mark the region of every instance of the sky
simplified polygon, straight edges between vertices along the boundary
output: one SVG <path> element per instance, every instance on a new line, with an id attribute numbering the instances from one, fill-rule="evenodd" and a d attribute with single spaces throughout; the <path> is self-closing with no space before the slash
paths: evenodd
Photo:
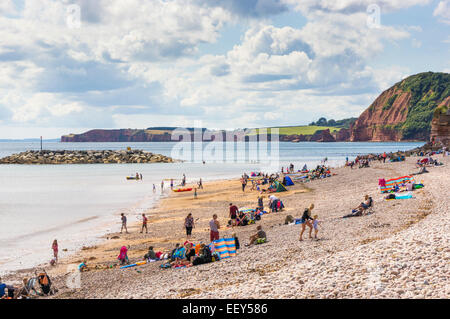
<path id="1" fill-rule="evenodd" d="M 294 125 L 305 125 L 322 117 L 340 119 L 359 116 L 381 92 L 410 75 L 426 71 L 450 72 L 450 0 L 168 0 L 0 0 L 0 139 L 37 137 L 56 138 L 68 133 L 79 133 L 95 128 L 145 128 L 154 126 L 203 127 L 222 129 Z"/>

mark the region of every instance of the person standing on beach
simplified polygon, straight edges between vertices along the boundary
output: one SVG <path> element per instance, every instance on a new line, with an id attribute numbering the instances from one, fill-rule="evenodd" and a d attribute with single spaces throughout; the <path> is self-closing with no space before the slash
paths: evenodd
<path id="1" fill-rule="evenodd" d="M 302 237 L 307 225 L 310 228 L 309 233 L 309 238 L 312 238 L 312 227 L 313 229 L 312 222 L 313 218 L 311 216 L 311 212 L 314 208 L 314 204 L 311 204 L 309 208 L 306 208 L 303 214 L 301 219 L 302 229 L 300 235 L 299 241 L 303 241 Z"/>
<path id="2" fill-rule="evenodd" d="M 58 243 L 56 239 L 53 241 L 52 248 L 54 257 L 56 262 L 58 261 Z"/>
<path id="3" fill-rule="evenodd" d="M 162 180 L 161 185 L 161 194 L 164 190 L 164 180 Z"/>
<path id="4" fill-rule="evenodd" d="M 140 172 L 140 174 L 139 177 L 140 175 L 140 180 L 143 180 L 143 176 Z"/>
<path id="5" fill-rule="evenodd" d="M 200 177 L 199 184 L 198 182 L 199 189 L 203 189 L 202 179 Z"/>
<path id="6" fill-rule="evenodd" d="M 156 187 L 154 183 L 153 186 L 153 193 L 156 193 Z"/>
<path id="7" fill-rule="evenodd" d="M 386 156 L 386 152 L 384 152 L 383 155 L 383 163 L 385 163 L 387 155 Z"/>
<path id="8" fill-rule="evenodd" d="M 122 233 L 123 229 L 125 228 L 127 234 L 128 234 L 127 227 L 127 219 L 125 215 L 123 214 L 125 213 L 121 213 L 121 218 L 122 224 L 120 233 Z"/>
<path id="9" fill-rule="evenodd" d="M 186 218 L 185 221 L 184 225 L 186 230 L 186 238 L 188 241 L 191 237 L 192 233 L 192 229 L 195 228 L 194 220 L 192 214 L 193 213 L 189 213 Z"/>
<path id="10" fill-rule="evenodd" d="M 170 181 L 170 186 L 171 190 L 173 190 L 174 182 L 172 178 Z"/>
<path id="11" fill-rule="evenodd" d="M 232 222 L 232 226 L 236 226 L 236 222 L 237 216 L 239 212 L 239 208 L 231 203 L 229 205 L 230 213 L 229 211 L 229 216 Z"/>
<path id="12" fill-rule="evenodd" d="M 148 218 L 146 217 L 144 213 L 142 215 L 143 221 L 141 230 L 140 234 L 141 232 L 142 234 L 145 227 L 146 233 L 148 233 L 147 224 Z"/>
<path id="13" fill-rule="evenodd" d="M 247 182 L 245 178 L 243 176 L 241 179 L 242 187 L 242 191 L 245 192 L 245 188 L 247 184 Z"/>
<path id="14" fill-rule="evenodd" d="M 194 188 L 194 199 L 197 199 L 197 188 Z"/>
<path id="15" fill-rule="evenodd" d="M 261 210 L 262 212 L 264 209 L 263 198 L 262 196 L 258 196 L 258 204 L 257 208 Z"/>
<path id="16" fill-rule="evenodd" d="M 215 214 L 214 213 L 213 218 L 209 223 L 210 229 L 210 241 L 212 242 L 219 239 L 219 233 L 220 225 L 218 220 L 217 219 L 217 215 Z"/>

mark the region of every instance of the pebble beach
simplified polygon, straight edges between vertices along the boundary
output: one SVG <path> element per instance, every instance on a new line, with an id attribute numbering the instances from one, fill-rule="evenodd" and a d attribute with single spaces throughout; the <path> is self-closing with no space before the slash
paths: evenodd
<path id="1" fill-rule="evenodd" d="M 110 233 L 105 235 L 103 243 L 93 247 L 85 247 L 75 255 L 65 258 L 55 267 L 45 266 L 59 292 L 50 298 L 227 298 L 234 299 L 257 298 L 450 298 L 450 217 L 448 185 L 450 184 L 449 157 L 437 157 L 445 165 L 429 168 L 429 173 L 415 176 L 417 182 L 423 182 L 426 187 L 413 191 L 413 198 L 386 201 L 378 189 L 378 179 L 408 175 L 418 171 L 414 164 L 417 158 L 411 157 L 400 163 L 372 163 L 370 168 L 352 169 L 345 167 L 333 169 L 334 177 L 303 183 L 297 183 L 278 195 L 286 207 L 282 212 L 266 214 L 256 224 L 243 227 L 227 228 L 229 202 L 241 207 L 255 207 L 259 192 L 247 189 L 243 194 L 238 178 L 205 183 L 203 190 L 198 190 L 198 198 L 194 199 L 192 193 L 173 193 L 147 212 L 149 219 L 149 234 L 139 234 L 139 223 L 129 228 L 130 234 Z M 158 262 L 127 269 L 108 268 L 114 264 L 121 246 L 130 245 L 129 256 L 132 263 L 142 259 L 149 246 L 154 246 L 156 251 L 169 251 L 177 244 L 185 241 L 183 222 L 189 212 L 197 219 L 191 242 L 209 242 L 208 223 L 214 213 L 219 216 L 221 237 L 229 237 L 235 232 L 242 246 L 235 257 L 207 264 L 181 269 L 161 269 Z M 308 227 L 302 241 L 298 241 L 301 225 L 284 225 L 287 214 L 297 218 L 312 202 L 316 206 L 312 215 L 318 215 L 320 222 L 318 240 L 308 239 Z M 91 271 L 81 273 L 81 288 L 71 289 L 66 286 L 68 265 L 77 264 L 86 259 Z M 361 203 L 366 193 L 374 198 L 374 214 L 346 219 L 341 218 Z M 268 243 L 245 247 L 250 235 L 255 233 L 258 224 L 267 232 Z M 4 278 L 14 283 L 32 274 L 34 270 L 26 269 Z M 265 206 L 268 200 L 265 194 Z"/>

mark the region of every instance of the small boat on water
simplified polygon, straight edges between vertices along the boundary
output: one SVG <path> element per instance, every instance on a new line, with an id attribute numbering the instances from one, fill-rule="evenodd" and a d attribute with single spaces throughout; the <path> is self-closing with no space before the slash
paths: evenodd
<path id="1" fill-rule="evenodd" d="M 193 188 L 180 188 L 176 189 L 173 189 L 173 192 L 181 192 L 192 191 Z"/>

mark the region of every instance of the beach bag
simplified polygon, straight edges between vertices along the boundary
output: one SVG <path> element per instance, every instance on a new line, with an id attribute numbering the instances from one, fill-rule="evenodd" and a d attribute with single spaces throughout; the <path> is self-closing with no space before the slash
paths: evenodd
<path id="1" fill-rule="evenodd" d="M 204 258 L 202 257 L 198 257 L 196 258 L 195 258 L 192 264 L 194 265 L 192 266 L 194 266 L 206 263 Z"/>

